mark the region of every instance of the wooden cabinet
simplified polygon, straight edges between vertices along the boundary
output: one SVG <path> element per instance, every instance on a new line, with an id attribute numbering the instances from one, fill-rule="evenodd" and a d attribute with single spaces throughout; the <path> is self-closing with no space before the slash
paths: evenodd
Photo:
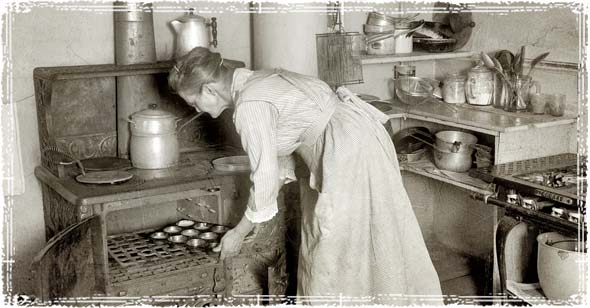
<path id="1" fill-rule="evenodd" d="M 494 165 L 523 160 L 568 153 L 576 153 L 577 147 L 577 130 L 576 115 L 568 114 L 562 117 L 555 117 L 548 115 L 535 115 L 528 113 L 512 113 L 490 107 L 476 107 L 464 104 L 457 107 L 457 112 L 452 111 L 441 103 L 424 104 L 416 106 L 406 105 L 393 99 L 391 111 L 386 112 L 391 118 L 390 123 L 393 134 L 407 127 L 424 126 L 434 132 L 447 129 L 466 131 L 476 135 L 480 143 L 490 146 L 494 149 Z M 415 173 L 483 194 L 490 192 L 488 183 L 472 178 L 466 173 L 462 175 L 453 173 L 441 172 L 426 158 L 420 163 L 403 163 L 400 167 L 404 170 Z"/>
<path id="2" fill-rule="evenodd" d="M 494 165 L 568 153 L 576 153 L 577 145 L 577 115 L 569 114 L 562 117 L 554 117 L 547 115 L 535 115 L 528 113 L 510 113 L 490 107 L 457 106 L 457 112 L 453 112 L 440 103 L 424 104 L 417 106 L 409 106 L 393 100 L 391 109 L 388 113 L 393 134 L 407 127 L 424 126 L 435 132 L 442 130 L 460 130 L 475 134 L 478 138 L 479 142 L 494 148 Z M 483 202 L 496 189 L 489 183 L 466 173 L 456 173 L 437 169 L 430 156 L 416 162 L 399 164 L 406 178 L 412 178 L 409 190 L 430 196 L 428 200 L 432 207 L 432 237 L 445 246 L 492 263 L 495 243 L 495 231 L 504 214 L 502 209 Z M 499 283 L 498 279 L 492 279 L 491 271 L 486 279 L 488 284 L 493 285 L 485 295 L 498 295 Z M 411 189 L 412 186 L 425 187 L 427 191 L 423 190 Z M 410 193 L 410 199 L 420 199 Z"/>

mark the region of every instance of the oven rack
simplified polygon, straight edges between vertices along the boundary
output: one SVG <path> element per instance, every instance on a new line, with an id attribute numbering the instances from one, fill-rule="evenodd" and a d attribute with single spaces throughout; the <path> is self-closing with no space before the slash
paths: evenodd
<path id="1" fill-rule="evenodd" d="M 121 282 L 158 274 L 207 265 L 214 265 L 218 263 L 217 255 L 210 255 L 206 250 L 194 249 L 190 249 L 186 246 L 152 241 L 148 236 L 155 230 L 147 230 L 138 232 L 109 236 L 107 240 L 107 246 L 110 259 L 109 266 L 109 270 L 112 282 Z"/>

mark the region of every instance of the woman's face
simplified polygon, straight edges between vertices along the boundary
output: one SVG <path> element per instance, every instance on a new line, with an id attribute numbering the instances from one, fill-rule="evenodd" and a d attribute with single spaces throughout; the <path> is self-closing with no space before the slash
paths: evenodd
<path id="1" fill-rule="evenodd" d="M 229 107 L 229 103 L 219 95 L 214 88 L 208 85 L 204 85 L 202 90 L 200 94 L 190 93 L 178 93 L 189 105 L 193 107 L 199 112 L 205 112 L 212 116 L 210 117 L 216 118 L 227 108 Z"/>

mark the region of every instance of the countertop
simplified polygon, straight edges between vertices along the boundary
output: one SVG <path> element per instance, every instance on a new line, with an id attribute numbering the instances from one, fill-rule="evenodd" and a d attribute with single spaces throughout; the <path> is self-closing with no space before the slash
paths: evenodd
<path id="1" fill-rule="evenodd" d="M 529 112 L 509 112 L 489 106 L 478 107 L 466 104 L 462 104 L 450 105 L 455 107 L 457 112 L 448 108 L 449 104 L 439 101 L 435 102 L 434 100 L 420 105 L 408 105 L 403 103 L 396 99 L 391 99 L 392 109 L 386 112 L 391 118 L 410 118 L 431 121 L 446 125 L 458 127 L 493 135 L 514 131 L 553 126 L 575 123 L 578 115 L 570 112 L 560 117 L 556 117 L 549 115 L 536 115 Z"/>
<path id="2" fill-rule="evenodd" d="M 74 177 L 59 178 L 42 166 L 35 167 L 35 176 L 43 183 L 51 187 L 72 204 L 81 205 L 87 205 L 131 199 L 190 190 L 202 187 L 204 182 L 207 187 L 217 186 L 223 177 L 245 174 L 244 172 L 219 172 L 212 168 L 211 160 L 219 157 L 244 154 L 239 150 L 234 148 L 221 148 L 194 152 L 182 153 L 178 167 L 173 168 L 150 170 L 133 168 L 127 171 L 135 176 L 128 181 L 117 184 L 83 184 L 76 181 Z"/>

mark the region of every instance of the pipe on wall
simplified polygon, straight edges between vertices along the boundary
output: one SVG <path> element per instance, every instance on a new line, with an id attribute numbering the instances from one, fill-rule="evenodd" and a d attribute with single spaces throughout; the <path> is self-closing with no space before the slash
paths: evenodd
<path id="1" fill-rule="evenodd" d="M 121 65 L 156 62 L 156 54 L 152 8 L 152 3 L 132 2 L 114 2 L 114 14 L 115 64 Z M 140 110 L 147 109 L 150 105 L 157 104 L 160 100 L 157 83 L 153 75 L 117 76 L 117 148 L 118 156 L 126 158 L 129 156 L 129 144 L 130 132 L 128 120 L 131 114 Z"/>

